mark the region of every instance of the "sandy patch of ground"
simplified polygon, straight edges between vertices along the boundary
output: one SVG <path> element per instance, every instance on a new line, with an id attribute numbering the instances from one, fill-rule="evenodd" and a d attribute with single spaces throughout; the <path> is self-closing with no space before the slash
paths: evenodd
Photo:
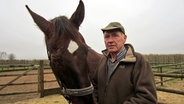
<path id="1" fill-rule="evenodd" d="M 157 91 L 158 99 L 158 101 L 164 104 L 184 104 L 184 95 L 170 93 L 159 91 Z M 176 80 L 169 82 L 165 83 L 163 87 L 165 88 L 177 90 L 184 91 L 184 80 L 176 79 L 178 80 Z"/>
<path id="2" fill-rule="evenodd" d="M 64 98 L 64 97 L 58 94 L 54 94 L 56 95 L 52 95 L 46 96 L 42 98 L 37 98 L 26 100 L 20 101 L 13 104 L 68 104 L 68 103 Z"/>
<path id="3" fill-rule="evenodd" d="M 181 95 L 169 93 L 158 91 L 157 90 L 158 99 L 161 104 L 184 104 L 184 95 Z"/>
<path id="4" fill-rule="evenodd" d="M 64 97 L 58 94 L 53 95 L 46 96 L 43 98 L 36 98 L 27 100 L 19 101 L 13 104 L 68 104 L 66 100 L 65 101 Z M 168 93 L 159 91 L 157 92 L 158 96 L 158 99 L 160 103 L 161 104 L 183 104 L 184 100 L 184 96 L 182 95 Z"/>

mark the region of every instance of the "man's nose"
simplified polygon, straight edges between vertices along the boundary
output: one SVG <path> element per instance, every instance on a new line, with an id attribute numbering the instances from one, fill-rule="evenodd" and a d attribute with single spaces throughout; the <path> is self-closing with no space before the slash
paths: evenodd
<path id="1" fill-rule="evenodd" d="M 114 40 L 112 36 L 109 36 L 108 40 L 107 38 L 107 42 L 113 42 Z"/>

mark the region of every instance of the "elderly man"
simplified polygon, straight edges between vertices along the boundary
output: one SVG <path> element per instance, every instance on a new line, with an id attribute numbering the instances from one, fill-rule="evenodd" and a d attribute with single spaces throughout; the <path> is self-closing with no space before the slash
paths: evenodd
<path id="1" fill-rule="evenodd" d="M 127 35 L 125 35 L 125 30 L 123 26 L 118 22 L 110 22 L 106 27 L 102 29 L 103 32 L 106 49 L 102 51 L 103 55 L 103 57 L 100 64 L 99 65 L 98 70 L 96 74 L 95 81 L 97 85 L 97 89 L 98 103 L 101 104 L 157 104 L 157 98 L 155 85 L 154 78 L 151 68 L 149 64 L 140 53 L 135 52 L 133 46 L 129 44 L 125 44 L 127 37 Z"/>

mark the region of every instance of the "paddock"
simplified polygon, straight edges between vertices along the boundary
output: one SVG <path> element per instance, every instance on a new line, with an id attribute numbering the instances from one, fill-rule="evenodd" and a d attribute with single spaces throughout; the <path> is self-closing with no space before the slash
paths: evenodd
<path id="1" fill-rule="evenodd" d="M 35 66 L 36 65 L 26 65 L 28 66 L 20 65 L 11 65 L 11 67 L 24 67 L 25 69 L 26 70 L 6 71 L 1 71 L 0 74 L 0 103 L 7 104 L 5 103 L 26 104 L 38 104 L 38 102 L 44 102 L 44 104 L 48 104 L 46 102 L 49 104 L 54 104 L 58 103 L 67 104 L 66 100 L 64 99 L 62 95 L 60 95 L 60 90 L 52 71 L 49 67 L 45 68 L 43 61 L 39 61 L 39 64 Z M 183 64 L 171 64 L 167 65 L 164 65 L 152 66 L 156 80 L 157 90 L 159 102 L 163 104 L 182 104 L 184 97 L 184 92 L 183 94 L 184 89 L 183 72 L 183 68 L 184 70 Z M 167 70 L 168 66 L 173 68 L 171 69 L 173 70 Z M 23 102 L 27 102 L 28 103 L 23 103 Z"/>

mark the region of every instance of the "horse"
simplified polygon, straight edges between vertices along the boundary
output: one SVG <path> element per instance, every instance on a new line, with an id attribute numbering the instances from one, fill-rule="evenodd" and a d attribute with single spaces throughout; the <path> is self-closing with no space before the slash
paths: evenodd
<path id="1" fill-rule="evenodd" d="M 45 18 L 38 14 L 34 12 L 26 5 L 26 7 L 28 11 L 39 28 L 44 34 L 45 38 L 45 42 L 48 56 L 50 63 L 51 68 L 62 91 L 61 91 L 63 96 L 70 102 L 68 103 L 77 104 L 96 104 L 96 101 L 93 95 L 94 90 L 94 86 L 92 83 L 92 79 L 94 78 L 96 70 L 101 58 L 102 58 L 102 55 L 97 52 L 89 47 L 86 43 L 85 40 L 82 35 L 79 31 L 79 27 L 83 21 L 85 13 L 85 9 L 84 4 L 82 0 L 80 0 L 77 8 L 70 18 L 69 19 L 65 16 L 59 16 L 54 18 L 50 20 L 46 20 Z"/>

